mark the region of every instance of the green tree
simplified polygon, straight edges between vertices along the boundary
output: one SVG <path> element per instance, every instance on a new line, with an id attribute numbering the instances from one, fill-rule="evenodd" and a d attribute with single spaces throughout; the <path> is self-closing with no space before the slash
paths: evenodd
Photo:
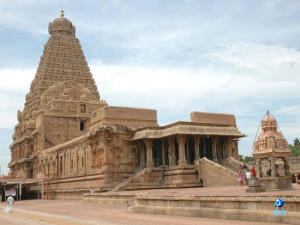
<path id="1" fill-rule="evenodd" d="M 239 161 L 245 162 L 244 161 L 244 156 L 240 154 L 238 155 L 239 157 Z"/>
<path id="2" fill-rule="evenodd" d="M 299 138 L 296 138 L 294 141 L 294 145 L 289 145 L 289 147 L 291 150 L 291 157 L 296 157 L 300 156 L 300 143 Z"/>
<path id="3" fill-rule="evenodd" d="M 245 164 L 246 163 L 254 161 L 254 157 L 250 156 L 245 156 L 244 159 Z"/>
<path id="4" fill-rule="evenodd" d="M 297 137 L 294 141 L 294 146 L 300 146 L 300 142 L 298 138 Z"/>

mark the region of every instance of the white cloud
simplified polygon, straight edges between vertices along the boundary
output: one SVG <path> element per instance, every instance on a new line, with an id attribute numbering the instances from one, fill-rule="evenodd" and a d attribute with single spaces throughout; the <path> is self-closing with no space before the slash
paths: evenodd
<path id="1" fill-rule="evenodd" d="M 226 44 L 223 46 L 221 46 L 221 50 L 217 50 L 209 54 L 219 60 L 226 62 L 238 67 L 257 70 L 261 72 L 267 72 L 275 68 L 284 67 L 286 70 L 290 67 L 298 67 L 299 71 L 300 61 L 300 52 L 286 47 L 281 46 L 277 46 L 267 45 L 245 42 L 240 42 L 236 43 Z"/>
<path id="2" fill-rule="evenodd" d="M 91 69 L 97 82 L 100 87 L 100 92 L 106 93 L 108 97 L 117 96 L 130 96 L 134 98 L 151 98 L 156 100 L 158 105 L 163 105 L 167 107 L 171 105 L 176 107 L 185 105 L 189 102 L 197 99 L 205 104 L 209 102 L 213 99 L 223 99 L 225 105 L 231 103 L 231 108 L 236 100 L 238 104 L 245 106 L 245 109 L 235 105 L 236 109 L 240 108 L 241 114 L 246 115 L 251 115 L 253 110 L 244 99 L 247 98 L 259 101 L 273 101 L 286 99 L 288 95 L 300 96 L 300 92 L 296 92 L 298 84 L 293 80 L 278 79 L 271 76 L 267 77 L 257 78 L 257 76 L 245 76 L 242 74 L 238 74 L 211 69 L 190 69 L 184 68 L 156 67 L 145 67 L 129 65 L 103 65 L 91 64 Z M 119 97 L 118 102 L 123 101 Z"/>
<path id="3" fill-rule="evenodd" d="M 29 90 L 30 84 L 34 77 L 35 73 L 35 69 L 0 69 L 0 75 L 3 82 L 0 83 L 0 99 L 1 97 L 0 106 L 0 121 L 1 123 L 0 128 L 12 128 L 16 125 L 17 111 L 18 109 L 23 110 L 25 100 L 25 96 Z"/>
<path id="4" fill-rule="evenodd" d="M 288 106 L 285 105 L 283 106 L 274 112 L 277 114 L 281 114 L 289 116 L 291 115 L 298 116 L 300 117 L 300 105 L 296 105 Z"/>
<path id="5" fill-rule="evenodd" d="M 3 90 L 3 89 L 7 91 L 8 92 L 29 90 L 30 84 L 34 77 L 36 72 L 36 69 L 20 69 L 9 68 L 5 69 L 0 69 L 0 75 L 2 80 L 3 78 L 3 82 L 0 83 L 0 89 Z"/>

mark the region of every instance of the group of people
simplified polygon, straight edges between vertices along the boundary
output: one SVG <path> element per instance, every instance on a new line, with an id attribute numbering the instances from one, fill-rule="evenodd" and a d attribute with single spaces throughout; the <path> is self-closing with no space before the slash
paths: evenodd
<path id="1" fill-rule="evenodd" d="M 251 178 L 252 177 L 256 177 L 256 171 L 254 165 L 251 171 L 250 171 L 245 163 L 244 164 L 244 165 L 239 167 L 238 176 L 237 180 L 240 184 L 240 186 L 244 186 L 244 177 L 247 185 L 248 185 L 249 181 Z"/>

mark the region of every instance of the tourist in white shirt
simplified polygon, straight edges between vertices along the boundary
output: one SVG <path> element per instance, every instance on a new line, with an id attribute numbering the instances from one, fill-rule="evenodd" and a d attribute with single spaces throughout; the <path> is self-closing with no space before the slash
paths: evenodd
<path id="1" fill-rule="evenodd" d="M 7 199 L 7 204 L 6 211 L 8 212 L 12 212 L 14 203 L 14 198 L 10 195 Z"/>
<path id="2" fill-rule="evenodd" d="M 245 170 L 247 171 L 246 174 L 246 183 L 248 186 L 251 176 L 252 176 L 250 171 L 248 170 L 250 169 Z"/>

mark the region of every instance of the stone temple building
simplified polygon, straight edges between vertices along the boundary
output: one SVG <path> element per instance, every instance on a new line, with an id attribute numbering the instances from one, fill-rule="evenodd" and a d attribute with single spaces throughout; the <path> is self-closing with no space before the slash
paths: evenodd
<path id="1" fill-rule="evenodd" d="M 266 115 L 261 122 L 262 131 L 259 135 L 254 143 L 254 146 L 252 154 L 254 156 L 257 166 L 257 175 L 260 179 L 261 185 L 264 189 L 270 190 L 291 189 L 292 187 L 292 177 L 290 173 L 289 162 L 289 158 L 291 151 L 289 148 L 287 141 L 282 134 L 278 129 L 278 125 L 276 120 L 268 111 Z M 262 164 L 265 160 L 269 166 L 267 171 L 263 172 Z M 282 169 L 278 166 L 281 164 L 283 165 Z"/>
<path id="2" fill-rule="evenodd" d="M 190 114 L 191 121 L 177 122 L 164 126 L 158 126 L 156 110 L 148 109 L 109 106 L 100 96 L 79 42 L 75 35 L 76 30 L 71 21 L 65 18 L 63 13 L 50 24 L 48 29 L 50 37 L 46 44 L 34 79 L 27 94 L 23 111 L 18 111 L 17 115 L 18 123 L 15 127 L 11 148 L 11 161 L 9 165 L 13 177 L 19 179 L 30 179 L 42 174 L 46 183 L 46 192 L 50 190 L 53 197 L 78 197 L 92 188 L 102 191 L 150 188 L 192 187 L 231 185 L 236 184 L 236 169 L 240 164 L 238 157 L 238 139 L 244 136 L 238 129 L 234 115 L 198 112 L 194 112 Z"/>

